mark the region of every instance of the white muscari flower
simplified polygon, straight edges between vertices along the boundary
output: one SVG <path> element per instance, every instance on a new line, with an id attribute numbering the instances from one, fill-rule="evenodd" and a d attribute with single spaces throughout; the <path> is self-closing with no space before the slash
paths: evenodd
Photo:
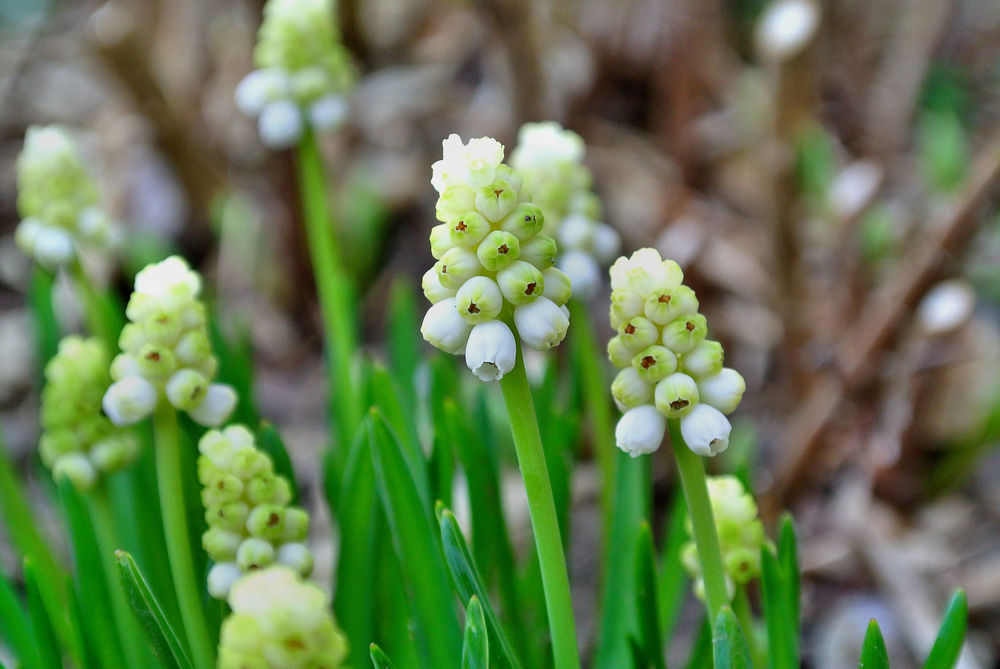
<path id="1" fill-rule="evenodd" d="M 209 571 L 207 578 L 207 588 L 209 593 L 213 598 L 220 599 L 225 599 L 229 594 L 233 585 L 243 576 L 244 572 L 235 562 L 224 562 L 215 564 Z"/>
<path id="2" fill-rule="evenodd" d="M 929 334 L 938 335 L 953 331 L 966 322 L 972 315 L 975 305 L 975 292 L 967 281 L 958 279 L 940 282 L 931 289 L 921 301 L 917 310 L 917 319 L 923 329 Z"/>
<path id="3" fill-rule="evenodd" d="M 230 386 L 223 384 L 213 383 L 208 385 L 202 400 L 196 407 L 186 410 L 190 417 L 202 426 L 209 427 L 217 427 L 224 423 L 235 408 L 238 398 L 234 389 Z"/>
<path id="4" fill-rule="evenodd" d="M 661 289 L 677 288 L 683 280 L 683 273 L 677 263 L 671 260 L 662 260 L 656 249 L 644 248 L 636 251 L 627 259 L 621 256 L 610 268 L 611 286 L 612 290 L 627 290 L 643 296 Z"/>
<path id="5" fill-rule="evenodd" d="M 279 563 L 289 567 L 299 573 L 309 573 L 312 571 L 314 559 L 311 550 L 304 544 L 298 542 L 284 543 L 278 548 L 276 560 Z"/>
<path id="6" fill-rule="evenodd" d="M 574 293 L 584 299 L 589 299 L 595 295 L 600 286 L 600 268 L 596 259 L 591 255 L 582 251 L 569 250 L 559 258 L 556 266 L 569 277 Z"/>
<path id="7" fill-rule="evenodd" d="M 289 148 L 297 144 L 303 133 L 304 125 L 302 114 L 298 106 L 289 100 L 277 100 L 266 105 L 261 112 L 258 122 L 258 129 L 262 142 L 269 148 L 279 150 Z"/>
<path id="8" fill-rule="evenodd" d="M 129 376 L 113 383 L 108 389 L 102 401 L 102 406 L 105 413 L 114 424 L 120 426 L 131 425 L 144 419 L 152 413 L 157 403 L 157 393 L 155 387 L 147 380 L 139 376 Z"/>
<path id="9" fill-rule="evenodd" d="M 780 62 L 786 61 L 801 53 L 811 40 L 817 29 L 820 18 L 820 9 L 813 0 L 776 0 L 765 9 L 758 23 L 755 38 L 758 51 L 765 59 Z"/>
<path id="10" fill-rule="evenodd" d="M 63 229 L 52 227 L 44 227 L 34 236 L 33 253 L 36 260 L 46 269 L 54 270 L 66 263 L 74 256 L 74 244 L 71 235 Z"/>
<path id="11" fill-rule="evenodd" d="M 243 78 L 234 91 L 234 100 L 238 109 L 245 115 L 253 117 L 259 116 L 267 104 L 285 98 L 290 94 L 289 87 L 289 79 L 287 73 L 278 68 L 265 68 L 252 71 Z"/>
<path id="12" fill-rule="evenodd" d="M 541 272 L 532 264 L 518 260 L 501 270 L 497 272 L 497 280 L 503 298 L 513 305 L 520 305 L 532 302 L 547 292 L 545 274 Z"/>
<path id="13" fill-rule="evenodd" d="M 662 443 L 666 428 L 666 419 L 653 406 L 646 404 L 630 409 L 623 414 L 616 427 L 615 434 L 617 447 L 627 453 L 633 458 L 656 451 Z"/>
<path id="14" fill-rule="evenodd" d="M 546 297 L 541 297 L 533 302 L 519 306 L 514 311 L 514 319 L 521 341 L 535 350 L 543 351 L 558 345 L 565 337 L 569 324 L 569 319 L 565 312 L 560 307 Z"/>
<path id="15" fill-rule="evenodd" d="M 495 320 L 475 325 L 469 335 L 465 353 L 466 363 L 470 370 L 482 381 L 500 380 L 507 373 L 513 369 L 516 361 L 517 348 L 514 336 L 509 327 L 501 321 Z"/>
<path id="16" fill-rule="evenodd" d="M 681 365 L 686 373 L 696 377 L 702 377 L 714 375 L 721 371 L 723 367 L 724 355 L 722 346 L 718 341 L 704 340 L 682 356 Z"/>
<path id="17" fill-rule="evenodd" d="M 443 158 L 432 165 L 432 186 L 441 194 L 448 186 L 466 185 L 474 189 L 485 187 L 492 183 L 497 169 L 504 157 L 504 146 L 494 139 L 487 137 L 475 138 L 465 144 L 457 134 L 452 134 L 442 142 L 443 148 Z"/>
<path id="18" fill-rule="evenodd" d="M 621 237 L 617 230 L 605 223 L 596 222 L 592 234 L 592 250 L 595 258 L 601 265 L 606 266 L 610 264 L 618 255 L 620 251 L 622 242 Z"/>
<path id="19" fill-rule="evenodd" d="M 689 448 L 698 455 L 707 456 L 714 456 L 723 452 L 728 448 L 731 426 L 726 416 L 713 406 L 700 402 L 688 414 L 681 419 L 680 424 L 682 437 Z"/>
<path id="20" fill-rule="evenodd" d="M 347 118 L 349 111 L 349 106 L 347 101 L 342 95 L 331 94 L 322 97 L 310 105 L 308 113 L 310 122 L 315 129 L 322 131 L 332 130 L 342 125 Z"/>
<path id="21" fill-rule="evenodd" d="M 464 320 L 473 325 L 494 319 L 498 316 L 503 305 L 503 296 L 500 288 L 494 280 L 484 276 L 476 276 L 465 282 L 457 292 L 456 299 L 456 308 Z"/>
<path id="22" fill-rule="evenodd" d="M 572 295 L 573 291 L 573 285 L 568 274 L 561 270 L 556 268 L 549 268 L 542 272 L 544 280 L 544 288 L 543 295 L 561 307 L 566 304 Z"/>
<path id="23" fill-rule="evenodd" d="M 716 374 L 698 379 L 699 390 L 703 402 L 709 404 L 725 414 L 731 414 L 739 404 L 746 389 L 745 381 L 741 375 L 732 368 L 723 368 Z"/>
<path id="24" fill-rule="evenodd" d="M 694 379 L 683 373 L 677 372 L 667 376 L 657 383 L 654 393 L 656 407 L 665 416 L 672 419 L 681 418 L 690 413 L 698 404 L 700 398 L 698 387 Z"/>
<path id="25" fill-rule="evenodd" d="M 426 298 L 433 304 L 435 304 L 443 300 L 451 297 L 455 297 L 457 290 L 444 287 L 440 282 L 437 271 L 433 267 L 423 274 L 421 285 L 422 289 Z"/>
<path id="26" fill-rule="evenodd" d="M 88 490 L 93 486 L 97 478 L 97 470 L 88 457 L 81 452 L 65 454 L 55 460 L 52 466 L 52 476 L 57 481 L 64 477 L 70 481 L 77 490 Z"/>
<path id="27" fill-rule="evenodd" d="M 464 353 L 472 326 L 462 318 L 458 311 L 456 298 L 447 298 L 435 304 L 429 309 L 424 318 L 421 328 L 421 333 L 426 341 L 438 348 L 450 354 Z"/>
<path id="28" fill-rule="evenodd" d="M 644 404 L 650 404 L 653 398 L 653 384 L 644 380 L 633 367 L 629 366 L 621 370 L 616 377 L 611 388 L 614 400 L 621 411 L 625 411 Z"/>
<path id="29" fill-rule="evenodd" d="M 557 233 L 557 241 L 564 247 L 568 249 L 588 249 L 592 247 L 595 223 L 588 218 L 580 214 L 570 214 L 563 219 Z"/>
<path id="30" fill-rule="evenodd" d="M 518 136 L 518 145 L 511 157 L 512 164 L 518 169 L 529 167 L 539 167 L 558 162 L 578 162 L 583 159 L 585 148 L 582 138 L 574 132 L 563 129 L 558 123 L 552 122 L 526 123 L 520 128 Z"/>

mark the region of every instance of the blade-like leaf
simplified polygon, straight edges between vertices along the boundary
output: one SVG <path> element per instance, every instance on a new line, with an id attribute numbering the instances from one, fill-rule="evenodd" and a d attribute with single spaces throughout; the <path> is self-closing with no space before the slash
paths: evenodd
<path id="1" fill-rule="evenodd" d="M 689 538 L 684 526 L 684 521 L 686 514 L 686 505 L 682 488 L 678 485 L 672 502 L 669 516 L 665 525 L 659 569 L 659 617 L 662 630 L 661 637 L 669 643 L 673 636 L 675 626 L 683 606 L 689 579 L 688 574 L 681 561 L 681 549 Z"/>
<path id="2" fill-rule="evenodd" d="M 656 669 L 665 669 L 665 665 L 657 598 L 658 592 L 655 551 L 649 524 L 644 522 L 640 525 L 635 552 L 636 563 L 635 576 L 636 608 L 640 642 L 648 665 L 652 665 Z"/>
<path id="3" fill-rule="evenodd" d="M 483 608 L 477 596 L 473 595 L 466 610 L 466 622 L 464 636 L 462 658 L 462 669 L 489 669 L 489 643 L 487 630 L 483 612 Z"/>
<path id="4" fill-rule="evenodd" d="M 795 625 L 796 638 L 797 638 L 800 624 L 800 578 L 797 554 L 797 541 L 793 520 L 790 514 L 784 514 L 781 520 L 778 550 L 778 561 L 787 591 L 787 597 L 792 619 Z"/>
<path id="5" fill-rule="evenodd" d="M 395 669 L 394 665 L 380 648 L 376 644 L 372 643 L 369 647 L 370 651 L 370 658 L 375 669 Z"/>
<path id="6" fill-rule="evenodd" d="M 406 400 L 406 406 L 416 406 L 415 378 L 420 357 L 421 343 L 416 334 L 419 329 L 418 308 L 414 288 L 410 281 L 400 278 L 394 281 L 390 291 L 389 308 L 387 323 L 387 344 L 389 359 L 392 371 Z"/>
<path id="7" fill-rule="evenodd" d="M 427 465 L 417 433 L 415 418 L 412 413 L 407 411 L 401 399 L 394 380 L 383 366 L 374 364 L 370 384 L 373 402 L 385 422 L 393 431 L 399 451 L 402 455 L 422 501 L 422 506 L 430 512 L 432 502 L 430 494 Z"/>
<path id="8" fill-rule="evenodd" d="M 43 667 L 36 640 L 31 628 L 31 622 L 16 594 L 4 575 L 0 572 L 0 637 L 8 643 L 16 658 L 26 667 L 31 669 Z"/>
<path id="9" fill-rule="evenodd" d="M 712 629 L 706 616 L 699 627 L 699 632 L 692 647 L 686 669 L 713 669 L 713 652 Z"/>
<path id="10" fill-rule="evenodd" d="M 960 655 L 966 632 L 968 615 L 968 606 L 965 592 L 960 589 L 953 594 L 945 613 L 938 635 L 924 665 L 924 669 L 945 669 L 955 666 Z"/>
<path id="11" fill-rule="evenodd" d="M 378 410 L 371 409 L 372 423 L 368 425 L 369 442 L 373 459 L 376 483 L 389 523 L 406 584 L 411 593 L 418 640 L 423 642 L 429 665 L 436 667 L 456 667 L 461 655 L 461 634 L 458 626 L 447 573 L 429 515 L 399 442 Z"/>
<path id="12" fill-rule="evenodd" d="M 713 633 L 713 656 L 715 669 L 752 669 L 753 666 L 747 640 L 736 617 L 731 609 L 727 606 L 721 609 L 716 621 Z"/>
<path id="13" fill-rule="evenodd" d="M 130 554 L 119 550 L 114 554 L 122 587 L 128 602 L 144 630 L 151 647 L 157 657 L 164 666 L 180 669 L 191 669 L 191 664 L 175 629 L 181 629 L 176 623 L 172 624 L 157 601 L 143 575 Z"/>
<path id="14" fill-rule="evenodd" d="M 513 650 L 489 599 L 459 526 L 453 514 L 439 505 L 438 515 L 445 558 L 451 571 L 456 590 L 461 599 L 469 600 L 475 597 L 479 600 L 489 634 L 493 641 L 489 646 L 493 662 L 497 667 L 509 667 L 519 669 L 521 665 Z"/>
<path id="15" fill-rule="evenodd" d="M 24 562 L 24 575 L 27 600 L 33 634 L 37 644 L 37 649 L 40 655 L 40 667 L 61 667 L 60 647 L 57 642 L 51 616 L 43 597 L 40 585 L 40 578 L 44 578 L 38 571 L 31 560 L 26 558 Z"/>
<path id="16" fill-rule="evenodd" d="M 776 557 L 769 547 L 764 546 L 761 551 L 761 570 L 763 601 L 771 669 L 795 669 L 799 666 L 798 655 L 797 625 L 793 618 L 790 602 L 788 584 L 786 583 Z"/>
<path id="17" fill-rule="evenodd" d="M 884 639 L 876 620 L 872 619 L 868 626 L 863 645 L 859 665 L 859 669 L 889 669 L 889 661 Z"/>

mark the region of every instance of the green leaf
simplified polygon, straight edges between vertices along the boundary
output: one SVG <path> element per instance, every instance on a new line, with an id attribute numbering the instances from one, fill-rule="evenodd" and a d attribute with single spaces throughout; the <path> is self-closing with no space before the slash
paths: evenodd
<path id="1" fill-rule="evenodd" d="M 650 528 L 648 522 L 642 522 L 639 528 L 635 552 L 635 591 L 639 638 L 647 663 L 658 669 L 665 669 L 664 650 L 662 640 L 657 597 L 658 593 L 656 566 L 656 557 Z"/>
<path id="2" fill-rule="evenodd" d="M 859 669 L 889 669 L 889 661 L 883 636 L 876 620 L 872 619 L 869 623 L 863 644 L 859 666 Z"/>
<path id="3" fill-rule="evenodd" d="M 115 554 L 115 559 L 122 586 L 129 604 L 145 632 L 152 649 L 161 663 L 166 667 L 180 669 L 191 669 L 192 666 L 181 641 L 175 630 L 180 628 L 168 619 L 131 555 L 127 552 L 119 550 Z"/>
<path id="4" fill-rule="evenodd" d="M 376 669 L 395 669 L 393 664 L 382 650 L 374 643 L 369 646 L 371 662 Z"/>
<path id="5" fill-rule="evenodd" d="M 209 309 L 208 327 L 211 345 L 219 363 L 216 381 L 230 385 L 237 391 L 238 402 L 230 420 L 250 426 L 257 424 L 260 420 L 255 407 L 253 387 L 253 364 L 252 349 L 248 327 L 240 327 L 235 337 L 227 337 L 223 332 L 222 328 L 215 315 L 219 310 Z"/>
<path id="6" fill-rule="evenodd" d="M 56 354 L 61 336 L 60 328 L 54 312 L 52 300 L 52 293 L 54 278 L 52 274 L 36 266 L 33 273 L 28 300 L 34 324 L 38 353 L 39 371 L 41 371 L 50 359 Z"/>
<path id="7" fill-rule="evenodd" d="M 967 627 L 968 611 L 967 599 L 964 590 L 958 589 L 953 594 L 947 608 L 937 637 L 924 665 L 924 669 L 943 669 L 954 667 L 961 653 Z"/>
<path id="8" fill-rule="evenodd" d="M 390 290 L 386 337 L 390 366 L 404 396 L 407 406 L 416 406 L 415 375 L 421 356 L 421 340 L 416 334 L 420 327 L 417 302 L 414 288 L 410 281 L 403 278 L 396 278 Z"/>
<path id="9" fill-rule="evenodd" d="M 489 640 L 482 606 L 478 597 L 474 595 L 470 598 L 466 613 L 466 621 L 463 644 L 462 659 L 462 669 L 489 669 Z"/>
<path id="10" fill-rule="evenodd" d="M 431 503 L 427 465 L 417 432 L 415 418 L 412 414 L 412 410 L 408 412 L 402 402 L 394 380 L 383 366 L 377 363 L 373 367 L 370 383 L 373 403 L 394 433 L 400 451 L 415 483 L 424 508 L 430 511 Z"/>
<path id="11" fill-rule="evenodd" d="M 771 669 L 795 669 L 799 666 L 798 657 L 798 640 L 796 631 L 798 627 L 794 619 L 789 596 L 789 586 L 786 582 L 774 553 L 769 547 L 764 546 L 761 551 L 762 584 L 763 600 Z"/>
<path id="12" fill-rule="evenodd" d="M 454 515 L 439 504 L 437 510 L 445 558 L 451 572 L 457 593 L 463 601 L 477 598 L 483 611 L 486 626 L 493 641 L 489 646 L 493 664 L 500 667 L 509 667 L 519 669 L 521 665 L 514 652 L 500 622 L 491 604 L 475 564 Z M 505 576 L 513 580 L 514 574 Z"/>
<path id="13" fill-rule="evenodd" d="M 461 638 L 440 546 L 435 540 L 430 518 L 411 470 L 408 466 L 399 441 L 378 409 L 371 409 L 372 422 L 368 426 L 369 444 L 372 452 L 376 482 L 389 523 L 405 581 L 412 594 L 412 602 L 418 640 L 422 643 L 429 665 L 436 667 L 456 666 L 461 655 Z"/>
<path id="14" fill-rule="evenodd" d="M 800 624 L 800 577 L 797 554 L 797 541 L 792 516 L 786 513 L 781 517 L 778 550 L 778 561 L 783 580 L 786 587 L 786 596 L 792 621 L 794 625 L 795 635 L 798 639 Z"/>
<path id="15" fill-rule="evenodd" d="M 663 539 L 659 570 L 659 618 L 662 629 L 661 637 L 669 642 L 673 637 L 674 630 L 685 600 L 689 578 L 688 574 L 681 561 L 681 549 L 689 538 L 684 526 L 684 520 L 686 516 L 686 504 L 681 486 L 676 486 L 668 517 L 665 526 L 665 535 Z"/>
<path id="16" fill-rule="evenodd" d="M 40 655 L 40 667 L 50 668 L 62 666 L 62 660 L 60 656 L 60 647 L 56 639 L 52 618 L 43 597 L 43 593 L 40 582 L 45 576 L 37 571 L 31 559 L 25 557 L 24 564 L 24 576 L 28 607 L 34 638 L 37 642 L 37 649 Z"/>
<path id="17" fill-rule="evenodd" d="M 712 629 L 706 616 L 699 627 L 699 632 L 692 647 L 686 669 L 713 669 L 713 648 Z"/>
<path id="18" fill-rule="evenodd" d="M 746 638 L 736 617 L 730 607 L 726 606 L 720 610 L 713 633 L 713 656 L 715 669 L 753 669 L 750 651 Z"/>
<path id="19" fill-rule="evenodd" d="M 8 643 L 15 656 L 25 667 L 41 669 L 43 667 L 37 646 L 37 642 L 31 628 L 31 622 L 16 594 L 5 576 L 0 572 L 0 637 Z"/>
<path id="20" fill-rule="evenodd" d="M 271 423 L 265 420 L 260 423 L 257 430 L 257 441 L 258 447 L 270 456 L 274 464 L 275 472 L 285 478 L 290 484 L 292 495 L 291 505 L 299 505 L 299 492 L 292 462 L 279 433 Z"/>

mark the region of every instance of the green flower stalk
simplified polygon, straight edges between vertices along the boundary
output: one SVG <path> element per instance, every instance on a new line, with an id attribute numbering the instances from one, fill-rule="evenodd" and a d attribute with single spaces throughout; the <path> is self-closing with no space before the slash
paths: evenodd
<path id="1" fill-rule="evenodd" d="M 593 296 L 600 285 L 601 267 L 607 267 L 618 254 L 622 240 L 616 230 L 601 221 L 601 202 L 592 189 L 593 175 L 582 162 L 585 148 L 582 138 L 574 132 L 563 128 L 554 122 L 524 124 L 518 134 L 518 145 L 512 153 L 511 164 L 522 177 L 544 215 L 544 233 L 558 240 L 562 250 L 557 266 L 569 276 L 575 293 L 585 299 Z"/>
<path id="2" fill-rule="evenodd" d="M 115 426 L 101 411 L 102 398 L 111 382 L 108 371 L 109 355 L 100 339 L 69 336 L 60 341 L 57 354 L 49 361 L 44 370 L 46 384 L 42 392 L 41 421 L 43 433 L 38 444 L 43 464 L 50 468 L 55 479 L 66 478 L 81 492 L 89 490 L 98 482 L 100 474 L 120 470 L 135 460 L 139 452 L 139 444 L 131 434 Z"/>
<path id="3" fill-rule="evenodd" d="M 237 106 L 244 114 L 258 119 L 258 128 L 262 141 L 271 148 L 278 149 L 295 146 L 308 128 L 323 131 L 337 128 L 346 117 L 348 110 L 346 95 L 355 80 L 348 53 L 341 42 L 335 19 L 335 10 L 332 0 L 267 0 L 254 54 L 257 69 L 246 76 L 236 88 L 235 99 Z"/>
<path id="4" fill-rule="evenodd" d="M 727 579 L 727 586 L 731 593 L 736 585 L 743 586 L 760 575 L 760 559 L 761 549 L 768 544 L 763 525 L 758 516 L 758 508 L 752 496 L 736 476 L 726 475 L 707 478 L 707 485 L 722 557 Z M 701 599 L 705 599 L 704 583 L 696 545 L 693 539 L 693 528 L 689 517 L 686 522 L 687 533 L 692 539 L 683 546 L 681 555 L 683 564 L 695 581 L 695 592 Z"/>
<path id="5" fill-rule="evenodd" d="M 339 669 L 347 655 L 347 642 L 331 617 L 325 595 L 318 587 L 302 581 L 298 574 L 284 566 L 272 566 L 246 575 L 234 584 L 229 595 L 229 602 L 232 612 L 222 624 L 217 669 Z"/>
<path id="6" fill-rule="evenodd" d="M 46 269 L 55 270 L 73 260 L 83 244 L 106 249 L 112 242 L 112 228 L 110 220 L 100 207 L 97 186 L 82 156 L 77 142 L 69 130 L 59 125 L 33 126 L 27 130 L 24 147 L 17 160 L 18 195 L 17 206 L 22 218 L 14 237 L 20 248 Z"/>
<path id="7" fill-rule="evenodd" d="M 202 538 L 203 547 L 215 563 L 208 575 L 208 591 L 216 599 L 226 599 L 234 582 L 247 573 L 276 563 L 285 565 L 301 576 L 308 576 L 313 566 L 313 555 L 304 542 L 308 533 L 309 517 L 304 510 L 288 506 L 292 496 L 288 481 L 275 473 L 272 458 L 256 447 L 252 431 L 241 425 L 232 425 L 221 431 L 213 430 L 205 434 L 199 442 L 198 476 L 203 486 L 202 495 L 208 527 Z"/>
<path id="8" fill-rule="evenodd" d="M 119 341 L 122 352 L 111 363 L 111 375 L 115 382 L 108 389 L 103 400 L 104 411 L 115 425 L 133 424 L 151 415 L 158 404 L 166 402 L 175 409 L 186 411 L 197 423 L 211 427 L 218 426 L 230 415 L 238 397 L 230 386 L 211 382 L 218 364 L 209 344 L 204 305 L 197 299 L 201 289 L 201 278 L 177 255 L 147 266 L 135 278 L 135 289 L 127 305 L 126 314 L 130 322 L 122 330 Z"/>

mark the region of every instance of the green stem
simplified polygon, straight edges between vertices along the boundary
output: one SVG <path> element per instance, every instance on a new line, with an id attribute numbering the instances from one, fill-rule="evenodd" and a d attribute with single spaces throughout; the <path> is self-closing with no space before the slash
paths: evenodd
<path id="1" fill-rule="evenodd" d="M 108 346 L 110 351 L 117 350 L 118 334 L 111 322 L 105 316 L 105 311 L 102 305 L 100 297 L 96 292 L 79 259 L 75 258 L 69 265 L 69 269 L 84 308 L 84 318 L 91 335 L 99 337 Z"/>
<path id="2" fill-rule="evenodd" d="M 144 652 L 144 636 L 125 597 L 114 561 L 115 550 L 121 547 L 116 538 L 112 513 L 107 490 L 104 484 L 98 484 L 88 496 L 91 520 L 93 525 L 100 554 L 100 558 L 109 591 L 119 638 L 129 667 L 141 669 L 151 666 L 153 659 L 148 652 Z"/>
<path id="3" fill-rule="evenodd" d="M 352 361 L 357 345 L 353 308 L 355 291 L 345 273 L 338 251 L 325 190 L 325 172 L 321 155 L 313 135 L 307 132 L 301 140 L 296 161 L 308 244 L 322 317 L 328 360 L 330 387 L 330 401 L 337 420 L 339 463 L 343 463 L 347 449 L 361 420 L 362 409 L 354 380 Z"/>
<path id="4" fill-rule="evenodd" d="M 212 667 L 215 654 L 209 636 L 200 594 L 204 586 L 196 579 L 193 566 L 185 506 L 181 467 L 179 426 L 175 412 L 168 403 L 161 401 L 156 408 L 153 420 L 157 478 L 163 524 L 172 577 L 183 624 L 196 669 L 208 669 Z"/>
<path id="5" fill-rule="evenodd" d="M 523 357 L 519 351 L 514 369 L 501 379 L 500 384 L 508 414 L 518 460 L 526 488 L 530 515 L 540 566 L 552 641 L 555 669 L 568 669 L 580 667 L 568 576 L 554 501 L 534 406 L 523 363 Z"/>
<path id="6" fill-rule="evenodd" d="M 739 585 L 733 601 L 733 609 L 747 640 L 754 666 L 764 666 L 767 659 L 762 657 L 762 653 L 755 631 L 755 624 L 745 585 Z"/>
<path id="7" fill-rule="evenodd" d="M 721 607 L 729 603 L 724 570 L 710 499 L 708 494 L 705 471 L 701 457 L 689 449 L 681 435 L 679 420 L 668 420 L 668 426 L 679 473 L 686 499 L 705 587 L 709 617 L 710 622 L 716 620 Z"/>

